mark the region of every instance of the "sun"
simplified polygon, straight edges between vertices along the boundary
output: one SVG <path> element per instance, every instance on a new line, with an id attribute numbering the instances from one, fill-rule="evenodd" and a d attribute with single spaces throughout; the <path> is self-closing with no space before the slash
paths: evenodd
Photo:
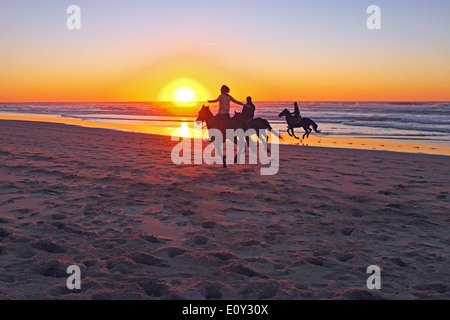
<path id="1" fill-rule="evenodd" d="M 160 92 L 159 101 L 169 101 L 174 103 L 179 106 L 189 106 L 194 104 L 200 101 L 206 100 L 210 95 L 207 89 L 200 83 L 190 78 L 180 78 L 171 82 L 164 87 Z"/>
<path id="2" fill-rule="evenodd" d="M 176 102 L 187 103 L 198 101 L 198 96 L 195 90 L 192 88 L 188 86 L 181 86 L 183 87 L 176 88 L 173 93 L 172 97 L 172 101 Z"/>

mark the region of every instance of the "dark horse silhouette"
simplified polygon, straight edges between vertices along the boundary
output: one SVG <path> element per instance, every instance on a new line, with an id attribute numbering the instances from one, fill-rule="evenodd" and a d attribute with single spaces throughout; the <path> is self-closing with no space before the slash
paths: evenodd
<path id="1" fill-rule="evenodd" d="M 307 139 L 312 131 L 311 126 L 312 126 L 315 132 L 320 133 L 320 130 L 318 130 L 318 125 L 312 120 L 308 118 L 303 117 L 299 119 L 292 116 L 292 115 L 288 109 L 284 109 L 279 115 L 279 117 L 285 116 L 288 127 L 287 131 L 289 135 L 295 137 L 296 139 L 300 139 L 295 135 L 294 130 L 294 128 L 298 128 L 302 127 L 305 131 L 305 135 L 304 133 L 303 138 L 304 139 L 306 135 Z"/>
<path id="2" fill-rule="evenodd" d="M 260 118 L 254 118 L 246 121 L 244 119 L 243 112 L 236 112 L 235 110 L 235 114 L 233 118 L 234 119 L 241 119 L 245 121 L 249 129 L 254 129 L 256 132 L 259 139 L 263 144 L 267 151 L 268 152 L 270 152 L 270 149 L 268 147 L 267 135 L 263 137 L 260 133 L 264 132 L 259 130 L 269 130 L 272 134 L 276 135 L 279 139 L 283 140 L 283 138 L 278 135 L 275 131 L 272 131 L 273 129 L 270 124 L 266 119 Z"/>
<path id="3" fill-rule="evenodd" d="M 208 129 L 216 129 L 221 132 L 223 137 L 222 141 L 214 139 L 212 141 L 214 144 L 219 156 L 223 159 L 223 167 L 226 168 L 226 156 L 223 155 L 222 150 L 222 144 L 227 140 L 226 131 L 228 129 L 232 129 L 234 130 L 241 129 L 245 132 L 248 128 L 246 122 L 241 119 L 237 118 L 224 118 L 220 119 L 213 115 L 209 108 L 209 107 L 203 105 L 201 109 L 198 114 L 198 117 L 196 121 L 200 121 L 205 122 Z M 237 163 L 237 159 L 240 152 L 245 151 L 238 147 L 237 153 L 234 159 L 234 163 Z M 237 137 L 233 142 L 239 146 Z M 247 141 L 248 144 L 248 137 L 246 137 Z"/>

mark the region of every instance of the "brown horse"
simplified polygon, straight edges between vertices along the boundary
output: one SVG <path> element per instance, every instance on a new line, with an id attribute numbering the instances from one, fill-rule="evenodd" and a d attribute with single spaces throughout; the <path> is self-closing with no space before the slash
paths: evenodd
<path id="1" fill-rule="evenodd" d="M 230 129 L 234 130 L 241 129 L 245 132 L 248 128 L 246 122 L 241 119 L 226 117 L 228 116 L 214 116 L 208 107 L 203 105 L 201 109 L 198 114 L 198 117 L 196 121 L 200 121 L 205 122 L 208 129 L 216 129 L 221 132 L 223 137 L 222 141 L 216 141 L 216 139 L 212 140 L 219 155 L 223 161 L 223 167 L 226 168 L 226 157 L 222 153 L 222 144 L 227 140 L 226 130 Z M 234 163 L 237 163 L 237 160 L 239 153 L 246 150 L 240 150 L 239 145 L 239 141 L 237 137 L 235 137 L 233 143 L 238 144 L 238 149 L 234 159 Z M 248 143 L 248 137 L 246 137 L 247 141 Z"/>
<path id="2" fill-rule="evenodd" d="M 267 132 L 264 130 L 269 130 L 272 134 L 276 135 L 279 139 L 283 140 L 283 138 L 276 133 L 273 129 L 270 124 L 266 119 L 260 118 L 254 118 L 249 120 L 245 121 L 248 127 L 248 129 L 254 129 L 256 132 L 259 139 L 263 144 L 267 151 L 270 152 L 270 148 L 269 150 L 268 147 L 267 135 L 262 135 L 263 132 Z M 245 120 L 244 119 L 243 113 L 237 112 L 235 110 L 235 114 L 233 118 Z"/>

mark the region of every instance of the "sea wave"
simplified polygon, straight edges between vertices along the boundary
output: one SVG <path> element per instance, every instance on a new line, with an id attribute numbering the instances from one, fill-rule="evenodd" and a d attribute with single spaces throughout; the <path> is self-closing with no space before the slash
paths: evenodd
<path id="1" fill-rule="evenodd" d="M 355 135 L 360 134 L 369 135 L 382 134 L 397 135 L 405 138 L 408 132 L 418 137 L 439 134 L 450 136 L 450 102 L 360 102 L 356 101 L 350 102 L 335 101 L 337 102 L 299 102 L 300 109 L 302 116 L 310 118 L 321 126 L 328 126 L 331 132 L 342 135 Z M 29 114 L 59 115 L 62 117 L 77 118 L 89 121 L 107 122 L 128 121 L 138 121 L 143 125 L 148 122 L 160 121 L 162 123 L 192 121 L 196 118 L 198 110 L 202 103 L 198 103 L 199 107 L 183 108 L 175 108 L 171 103 L 151 102 L 97 102 L 93 103 L 0 103 L 0 112 L 24 113 Z M 255 101 L 256 111 L 255 116 L 265 118 L 273 125 L 281 128 L 285 126 L 285 119 L 277 116 L 285 107 L 293 112 L 293 102 L 287 101 Z M 210 104 L 211 110 L 214 114 L 218 108 L 217 104 Z M 233 106 L 231 111 L 238 110 L 242 107 Z M 362 132 L 361 127 L 367 128 Z"/>

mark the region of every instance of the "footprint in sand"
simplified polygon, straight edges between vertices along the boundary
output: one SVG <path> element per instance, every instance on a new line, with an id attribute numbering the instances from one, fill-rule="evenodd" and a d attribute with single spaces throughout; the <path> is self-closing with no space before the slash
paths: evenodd
<path id="1" fill-rule="evenodd" d="M 216 222 L 212 221 L 204 221 L 206 222 L 202 222 L 201 225 L 203 228 L 207 229 L 211 229 L 215 227 L 216 226 Z"/>
<path id="2" fill-rule="evenodd" d="M 354 256 L 351 254 L 343 252 L 339 252 L 337 253 L 336 254 L 336 258 L 341 262 L 346 262 L 352 259 Z"/>
<path id="3" fill-rule="evenodd" d="M 0 228 L 0 238 L 7 238 L 11 233 L 4 229 L 5 228 Z"/>
<path id="4" fill-rule="evenodd" d="M 141 287 L 142 287 L 145 292 L 148 296 L 155 297 L 160 297 L 169 292 L 170 291 L 170 287 L 168 285 L 161 281 L 157 279 L 149 278 L 139 278 L 141 279 L 137 279 L 137 284 Z"/>
<path id="5" fill-rule="evenodd" d="M 340 230 L 343 235 L 345 236 L 349 236 L 354 232 L 355 228 L 353 227 L 345 227 Z"/>
<path id="6" fill-rule="evenodd" d="M 157 255 L 167 256 L 171 258 L 173 258 L 177 256 L 182 255 L 187 252 L 190 251 L 182 247 L 170 246 L 172 247 L 166 247 L 160 248 L 153 252 Z"/>
<path id="7" fill-rule="evenodd" d="M 67 267 L 71 265 L 71 263 L 57 260 L 49 260 L 45 261 L 38 261 L 33 263 L 33 269 L 34 273 L 42 275 L 46 277 L 61 278 L 66 278 L 67 276 Z M 84 268 L 82 266 L 82 273 Z"/>
<path id="8" fill-rule="evenodd" d="M 66 251 L 66 249 L 55 243 L 48 240 L 39 240 L 31 244 L 32 247 L 36 249 L 46 251 L 50 253 L 65 253 Z"/>

